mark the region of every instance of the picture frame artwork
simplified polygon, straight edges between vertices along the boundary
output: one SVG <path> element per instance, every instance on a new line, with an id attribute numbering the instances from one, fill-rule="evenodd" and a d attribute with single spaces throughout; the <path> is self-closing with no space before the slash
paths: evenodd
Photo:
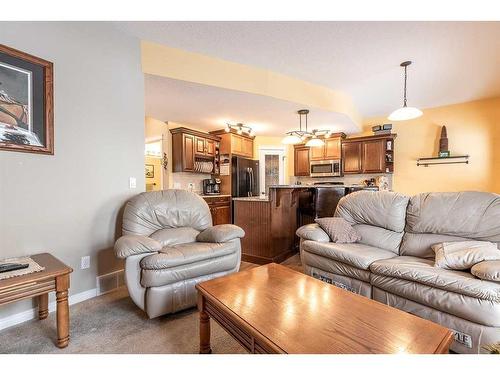
<path id="1" fill-rule="evenodd" d="M 37 57 L 0 44 L 0 150 L 46 154 L 53 155 L 54 151 L 53 88 L 53 63 Z"/>
<path id="2" fill-rule="evenodd" d="M 145 177 L 148 178 L 154 178 L 154 165 L 152 164 L 146 164 L 145 167 Z"/>

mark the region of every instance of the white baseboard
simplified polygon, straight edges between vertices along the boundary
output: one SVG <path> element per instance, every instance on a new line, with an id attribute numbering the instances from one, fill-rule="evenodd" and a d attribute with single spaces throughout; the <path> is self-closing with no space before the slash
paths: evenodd
<path id="1" fill-rule="evenodd" d="M 0 330 L 10 327 L 14 325 L 28 321 L 37 318 L 38 310 L 37 308 L 33 308 L 19 313 L 14 314 L 10 316 L 0 319 Z M 95 297 L 97 296 L 97 288 L 89 290 L 74 295 L 70 295 L 68 299 L 70 305 L 76 304 Z M 54 301 L 49 303 L 49 312 L 52 312 L 56 310 L 56 301 Z"/>

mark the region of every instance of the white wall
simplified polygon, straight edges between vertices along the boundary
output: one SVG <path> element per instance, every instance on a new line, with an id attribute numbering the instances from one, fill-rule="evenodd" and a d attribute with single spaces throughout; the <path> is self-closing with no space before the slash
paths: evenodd
<path id="1" fill-rule="evenodd" d="M 0 258 L 26 255 L 48 251 L 75 269 L 71 277 L 71 295 L 95 288 L 95 276 L 122 266 L 114 257 L 111 250 L 117 233 L 117 219 L 124 202 L 144 189 L 144 91 L 140 60 L 140 41 L 116 31 L 112 25 L 98 23 L 12 22 L 0 22 L 0 43 L 54 62 L 55 118 L 55 156 L 50 156 L 0 151 Z M 0 307 L 0 319 L 12 313 L 32 307 L 31 301 Z M 91 255 L 91 269 L 80 270 L 80 257 L 84 255 Z M 129 176 L 137 177 L 137 190 L 128 189 Z"/>

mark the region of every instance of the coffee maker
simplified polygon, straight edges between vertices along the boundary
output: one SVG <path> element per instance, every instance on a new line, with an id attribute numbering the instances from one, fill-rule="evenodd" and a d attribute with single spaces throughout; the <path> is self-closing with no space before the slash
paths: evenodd
<path id="1" fill-rule="evenodd" d="M 213 179 L 204 179 L 203 182 L 203 194 L 206 195 L 216 195 L 220 194 L 220 187 L 221 181 L 218 177 Z"/>

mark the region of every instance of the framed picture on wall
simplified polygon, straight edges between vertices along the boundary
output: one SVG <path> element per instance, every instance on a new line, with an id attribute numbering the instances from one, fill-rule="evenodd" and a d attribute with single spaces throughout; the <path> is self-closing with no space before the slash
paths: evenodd
<path id="1" fill-rule="evenodd" d="M 48 154 L 54 155 L 53 122 L 53 63 L 0 44 L 0 150 Z"/>
<path id="2" fill-rule="evenodd" d="M 146 164 L 145 167 L 145 177 L 148 178 L 154 178 L 154 165 L 150 164 Z"/>

